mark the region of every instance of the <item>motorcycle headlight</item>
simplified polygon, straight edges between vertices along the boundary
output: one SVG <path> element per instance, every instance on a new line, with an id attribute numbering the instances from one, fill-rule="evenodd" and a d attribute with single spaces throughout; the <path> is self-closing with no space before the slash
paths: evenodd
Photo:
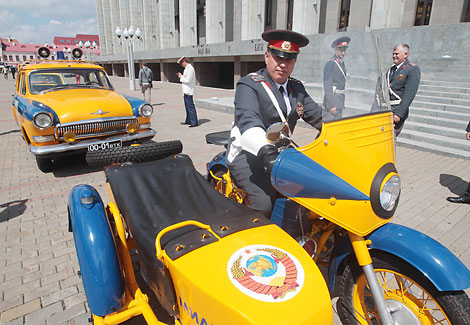
<path id="1" fill-rule="evenodd" d="M 37 113 L 33 118 L 33 122 L 35 126 L 41 129 L 45 129 L 51 126 L 53 121 L 51 116 L 47 113 Z"/>
<path id="2" fill-rule="evenodd" d="M 383 209 L 387 211 L 392 211 L 395 206 L 400 193 L 401 183 L 400 179 L 398 175 L 393 175 L 386 181 L 380 193 L 380 203 Z"/>
<path id="3" fill-rule="evenodd" d="M 371 206 L 375 214 L 381 218 L 388 219 L 392 217 L 397 207 L 400 195 L 401 187 L 401 182 L 399 176 L 393 163 L 389 163 L 382 166 L 375 176 L 371 184 L 370 199 Z"/>
<path id="4" fill-rule="evenodd" d="M 153 108 L 152 106 L 148 104 L 144 104 L 139 108 L 139 112 L 142 117 L 147 117 L 151 116 L 153 112 Z"/>

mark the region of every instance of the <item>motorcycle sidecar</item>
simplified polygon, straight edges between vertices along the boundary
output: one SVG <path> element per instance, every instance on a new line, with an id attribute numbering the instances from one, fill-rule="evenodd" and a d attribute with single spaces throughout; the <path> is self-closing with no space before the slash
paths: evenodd
<path id="1" fill-rule="evenodd" d="M 106 172 L 110 201 L 105 209 L 97 192 L 89 185 L 76 186 L 71 192 L 68 207 L 88 303 L 96 324 L 117 324 L 141 313 L 149 324 L 163 324 L 149 307 L 147 296 L 141 292 L 136 282 L 129 250 L 136 248 L 139 259 L 141 273 L 160 303 L 180 324 L 333 324 L 331 300 L 323 276 L 306 252 L 286 233 L 267 219 L 248 208 L 238 204 L 220 194 L 197 172 L 188 156 L 177 155 L 161 160 L 143 163 L 129 163 L 107 167 Z M 116 264 L 106 262 L 106 258 L 116 259 L 121 269 L 116 270 Z M 114 274 L 115 281 L 108 280 L 108 274 Z M 86 264 L 97 265 L 92 268 Z M 95 302 L 102 301 L 102 306 Z"/>

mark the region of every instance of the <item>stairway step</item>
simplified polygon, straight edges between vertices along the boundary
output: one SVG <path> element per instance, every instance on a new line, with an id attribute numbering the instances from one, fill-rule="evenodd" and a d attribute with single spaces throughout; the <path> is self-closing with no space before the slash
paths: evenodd
<path id="1" fill-rule="evenodd" d="M 425 143 L 421 141 L 408 137 L 406 137 L 407 133 L 404 129 L 397 138 L 396 141 L 397 145 L 404 146 L 425 151 L 442 154 L 443 155 L 461 158 L 470 159 L 470 150 L 465 150 L 457 149 L 440 145 L 429 143 Z"/>
<path id="2" fill-rule="evenodd" d="M 427 101 L 415 100 L 411 103 L 413 107 L 426 108 L 436 110 L 444 111 L 461 113 L 468 114 L 470 113 L 470 106 L 456 105 L 441 103 L 435 103 Z"/>
<path id="3" fill-rule="evenodd" d="M 408 123 L 407 120 L 403 129 L 398 138 L 405 138 L 416 141 L 422 142 L 423 146 L 427 146 L 431 145 L 435 148 L 441 147 L 446 148 L 451 148 L 457 150 L 466 151 L 470 156 L 470 141 L 466 140 L 461 133 L 460 138 L 455 138 L 437 134 L 433 134 L 428 132 L 424 132 L 419 130 L 415 130 L 414 127 L 413 122 Z"/>
<path id="4" fill-rule="evenodd" d="M 417 111 L 417 109 L 411 109 L 410 114 L 408 118 L 406 123 L 411 121 L 434 126 L 450 128 L 454 130 L 465 130 L 467 125 L 468 121 L 466 122 L 463 120 L 453 118 L 449 118 L 433 116 L 421 114 L 422 112 Z M 470 121 L 470 115 L 469 118 Z M 460 131 L 463 132 L 465 131 Z"/>
<path id="5" fill-rule="evenodd" d="M 460 92 L 452 92 L 440 91 L 426 90 L 422 90 L 420 86 L 420 88 L 418 91 L 417 96 L 428 96 L 434 98 L 434 97 L 438 97 L 456 99 L 460 99 L 469 100 L 470 102 L 470 92 L 466 93 Z M 456 91 L 458 90 L 457 88 Z"/>
<path id="6" fill-rule="evenodd" d="M 432 102 L 436 104 L 440 104 L 453 105 L 470 107 L 470 97 L 469 99 L 465 99 L 453 97 L 444 97 L 438 96 L 438 93 L 435 93 L 435 95 L 422 95 L 424 94 L 418 92 L 415 98 L 415 100 L 421 101 L 424 102 Z"/>

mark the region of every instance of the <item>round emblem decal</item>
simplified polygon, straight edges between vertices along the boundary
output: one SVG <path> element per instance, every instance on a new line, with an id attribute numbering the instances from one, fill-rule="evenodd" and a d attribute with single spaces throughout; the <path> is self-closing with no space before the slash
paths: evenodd
<path id="1" fill-rule="evenodd" d="M 291 254 L 279 248 L 266 245 L 252 245 L 241 248 L 230 257 L 227 267 L 229 277 L 234 285 L 243 293 L 255 299 L 267 302 L 281 302 L 286 301 L 292 298 L 301 290 L 305 278 L 304 271 L 299 261 Z"/>
<path id="2" fill-rule="evenodd" d="M 281 46 L 283 50 L 287 50 L 287 51 L 291 50 L 291 43 L 288 41 L 284 41 Z"/>

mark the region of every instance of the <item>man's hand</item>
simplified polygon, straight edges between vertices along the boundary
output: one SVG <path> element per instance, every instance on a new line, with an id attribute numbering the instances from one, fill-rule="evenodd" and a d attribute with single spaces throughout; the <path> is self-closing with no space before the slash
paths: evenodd
<path id="1" fill-rule="evenodd" d="M 180 78 L 181 80 L 182 75 L 179 71 L 177 74 L 178 78 Z"/>
<path id="2" fill-rule="evenodd" d="M 262 160 L 264 166 L 269 174 L 271 173 L 273 166 L 279 154 L 278 150 L 275 145 L 269 144 L 265 145 L 259 149 L 258 153 L 258 157 Z"/>
<path id="3" fill-rule="evenodd" d="M 335 115 L 336 115 L 336 107 L 333 107 L 329 109 L 329 112 Z"/>
<path id="4" fill-rule="evenodd" d="M 396 123 L 400 122 L 401 118 L 397 115 L 394 115 L 393 117 L 394 123 Z"/>
<path id="5" fill-rule="evenodd" d="M 470 140 L 470 132 L 469 130 L 466 134 L 466 139 L 469 140 Z"/>

